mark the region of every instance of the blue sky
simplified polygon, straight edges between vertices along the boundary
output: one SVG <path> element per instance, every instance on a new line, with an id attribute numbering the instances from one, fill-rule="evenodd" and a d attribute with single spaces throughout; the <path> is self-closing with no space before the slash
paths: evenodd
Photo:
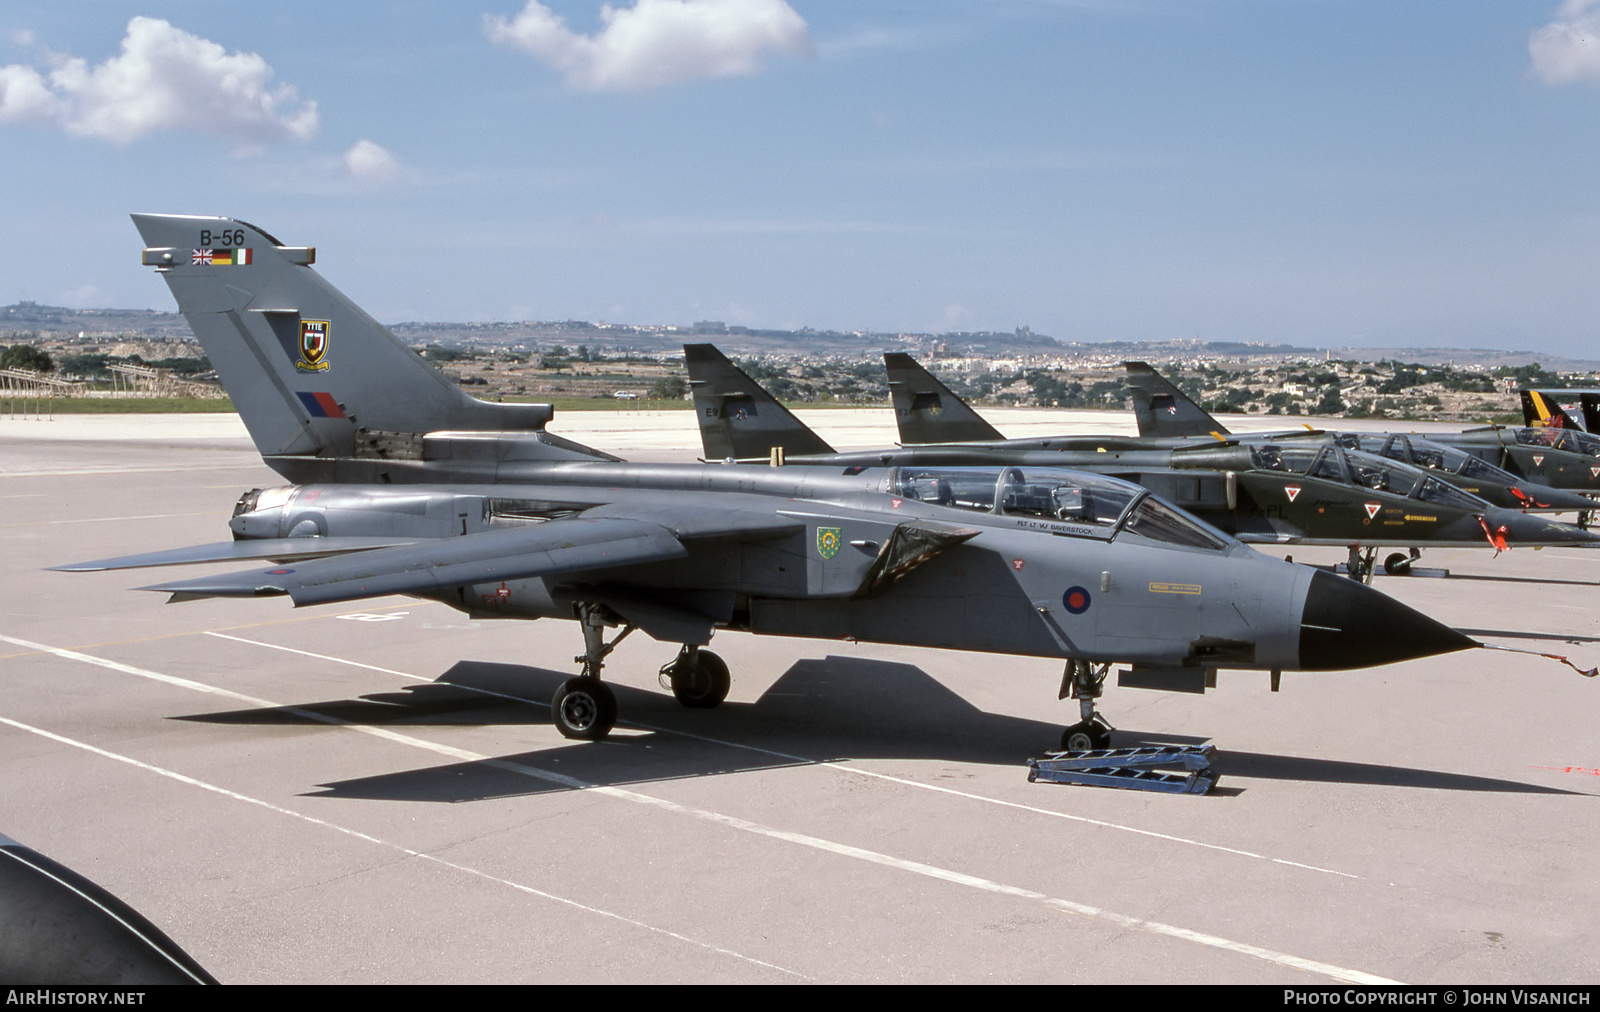
<path id="1" fill-rule="evenodd" d="M 335 4 L 283 0 L 270 6 L 205 3 L 0 3 L 1 302 L 172 308 L 164 284 L 140 266 L 129 211 L 220 214 L 250 220 L 288 243 L 317 245 L 322 273 L 382 321 L 556 319 L 888 330 L 1007 329 L 1024 324 L 1064 340 L 1199 339 L 1531 349 L 1593 358 L 1600 349 L 1600 0 L 1382 3 L 1354 0 L 1087 0 L 1071 2 L 620 0 L 609 20 L 591 0 Z"/>

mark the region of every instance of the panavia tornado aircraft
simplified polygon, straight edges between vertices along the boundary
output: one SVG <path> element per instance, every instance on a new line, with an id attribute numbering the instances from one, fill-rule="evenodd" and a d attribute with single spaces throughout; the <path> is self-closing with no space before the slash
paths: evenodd
<path id="1" fill-rule="evenodd" d="M 945 428 L 984 441 L 939 443 L 837 454 L 712 345 L 687 345 L 684 350 L 707 458 L 780 458 L 789 465 L 939 467 L 989 465 L 1064 466 L 1113 476 L 1142 485 L 1245 542 L 1348 547 L 1350 575 L 1368 581 L 1379 546 L 1406 547 L 1411 554 L 1394 553 L 1384 564 L 1393 574 L 1407 570 L 1421 547 L 1492 544 L 1500 551 L 1515 545 L 1570 545 L 1600 542 L 1600 536 L 1569 525 L 1495 506 L 1407 463 L 1334 444 L 1256 442 L 1100 436 L 1005 440 L 959 398 L 901 353 L 890 354 L 890 383 L 904 442 L 947 434 Z"/>
<path id="2" fill-rule="evenodd" d="M 1416 465 L 1451 484 L 1499 506 L 1534 512 L 1585 512 L 1595 508 L 1594 500 L 1571 489 L 1590 487 L 1578 480 L 1555 486 L 1528 479 L 1522 470 L 1515 475 L 1485 458 L 1500 455 L 1497 451 L 1467 452 L 1473 442 L 1487 438 L 1492 432 L 1512 433 L 1517 446 L 1529 449 L 1528 470 L 1549 470 L 1558 474 L 1587 472 L 1567 463 L 1540 455 L 1533 461 L 1532 446 L 1561 445 L 1561 436 L 1533 428 L 1518 430 L 1497 427 L 1468 430 L 1462 433 L 1428 435 L 1345 431 L 1297 430 L 1243 434 L 1237 438 L 1331 441 L 1350 449 L 1359 449 Z M 1125 369 L 1141 437 L 1178 440 L 1225 437 L 1229 430 L 1145 362 L 1126 362 Z M 1568 436 L 1573 453 L 1584 453 L 1578 443 L 1583 435 Z M 1525 412 L 1530 392 L 1524 391 Z M 1592 441 L 1600 449 L 1600 438 Z M 1600 459 L 1592 463 L 1600 470 Z"/>
<path id="3" fill-rule="evenodd" d="M 729 691 L 729 671 L 705 646 L 718 629 L 1039 656 L 1067 661 L 1063 691 L 1079 699 L 1082 719 L 1063 736 L 1078 747 L 1105 744 L 1110 730 L 1093 709 L 1111 663 L 1128 663 L 1120 682 L 1201 692 L 1220 667 L 1273 671 L 1350 669 L 1459 650 L 1481 644 L 1369 588 L 1260 554 L 1133 484 L 1058 468 L 786 467 L 625 463 L 544 432 L 549 407 L 482 403 L 461 392 L 314 272 L 312 249 L 286 246 L 254 226 L 228 218 L 135 214 L 145 258 L 163 276 L 230 393 L 266 462 L 297 484 L 244 493 L 229 524 L 235 541 L 62 567 L 95 570 L 235 560 L 272 560 L 269 567 L 155 584 L 174 598 L 287 596 L 298 606 L 400 594 L 436 601 L 478 617 L 565 618 L 580 623 L 584 644 L 580 673 L 556 690 L 553 721 L 568 738 L 605 736 L 616 718 L 616 700 L 601 678 L 603 658 L 634 629 L 682 648 L 664 670 L 685 706 L 715 707 Z"/>

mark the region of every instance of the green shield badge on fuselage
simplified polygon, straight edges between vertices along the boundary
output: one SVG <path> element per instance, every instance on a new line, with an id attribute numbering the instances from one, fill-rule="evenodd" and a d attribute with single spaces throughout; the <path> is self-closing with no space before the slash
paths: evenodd
<path id="1" fill-rule="evenodd" d="M 825 560 L 834 558 L 841 546 L 841 539 L 842 529 L 834 527 L 819 527 L 817 532 L 816 543 L 819 554 Z"/>
<path id="2" fill-rule="evenodd" d="M 297 371 L 323 371 L 329 368 L 327 356 L 330 326 L 329 321 L 315 320 L 301 320 L 298 347 L 300 358 L 296 363 Z"/>

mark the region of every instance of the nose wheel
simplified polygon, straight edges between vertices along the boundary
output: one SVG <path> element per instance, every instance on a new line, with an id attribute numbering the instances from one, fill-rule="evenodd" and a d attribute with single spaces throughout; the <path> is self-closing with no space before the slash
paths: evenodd
<path id="1" fill-rule="evenodd" d="M 1096 665 L 1085 661 L 1074 660 L 1067 662 L 1059 697 L 1079 699 L 1081 721 L 1064 729 L 1060 744 L 1062 750 L 1076 752 L 1103 750 L 1109 747 L 1112 727 L 1096 710 L 1095 701 L 1102 693 L 1110 665 L 1105 663 Z"/>
<path id="2" fill-rule="evenodd" d="M 1421 552 L 1416 548 L 1410 548 L 1409 554 L 1393 553 L 1387 556 L 1384 561 L 1383 567 L 1386 574 L 1394 576 L 1410 575 L 1413 565 L 1421 556 Z"/>

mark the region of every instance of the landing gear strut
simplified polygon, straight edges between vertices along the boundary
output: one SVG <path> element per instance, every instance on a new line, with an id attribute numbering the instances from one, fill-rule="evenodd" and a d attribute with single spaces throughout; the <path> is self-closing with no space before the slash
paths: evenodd
<path id="1" fill-rule="evenodd" d="M 686 644 L 674 660 L 660 670 L 660 675 L 664 683 L 669 685 L 676 699 L 685 707 L 710 709 L 717 706 L 724 701 L 731 687 L 731 678 L 727 666 L 718 655 L 694 645 Z"/>
<path id="2" fill-rule="evenodd" d="M 1352 546 L 1349 550 L 1348 561 L 1346 565 L 1347 575 L 1352 579 L 1364 584 L 1370 584 L 1375 567 L 1376 557 L 1376 548 L 1368 548 L 1364 549 L 1358 546 Z"/>
<path id="3" fill-rule="evenodd" d="M 600 675 L 604 657 L 635 629 L 628 624 L 611 643 L 604 642 L 605 610 L 601 605 L 582 603 L 574 607 L 584 632 L 585 653 L 574 659 L 582 664 L 581 674 L 562 683 L 552 698 L 552 715 L 555 725 L 564 737 L 581 740 L 597 740 L 605 737 L 616 723 L 617 706 L 614 694 L 601 680 Z"/>
<path id="4" fill-rule="evenodd" d="M 1061 750 L 1077 752 L 1099 750 L 1109 747 L 1112 728 L 1096 710 L 1094 701 L 1102 694 L 1104 682 L 1110 669 L 1109 663 L 1093 664 L 1087 661 L 1073 660 L 1066 663 L 1059 699 L 1072 698 L 1079 699 L 1081 720 L 1062 731 Z"/>

